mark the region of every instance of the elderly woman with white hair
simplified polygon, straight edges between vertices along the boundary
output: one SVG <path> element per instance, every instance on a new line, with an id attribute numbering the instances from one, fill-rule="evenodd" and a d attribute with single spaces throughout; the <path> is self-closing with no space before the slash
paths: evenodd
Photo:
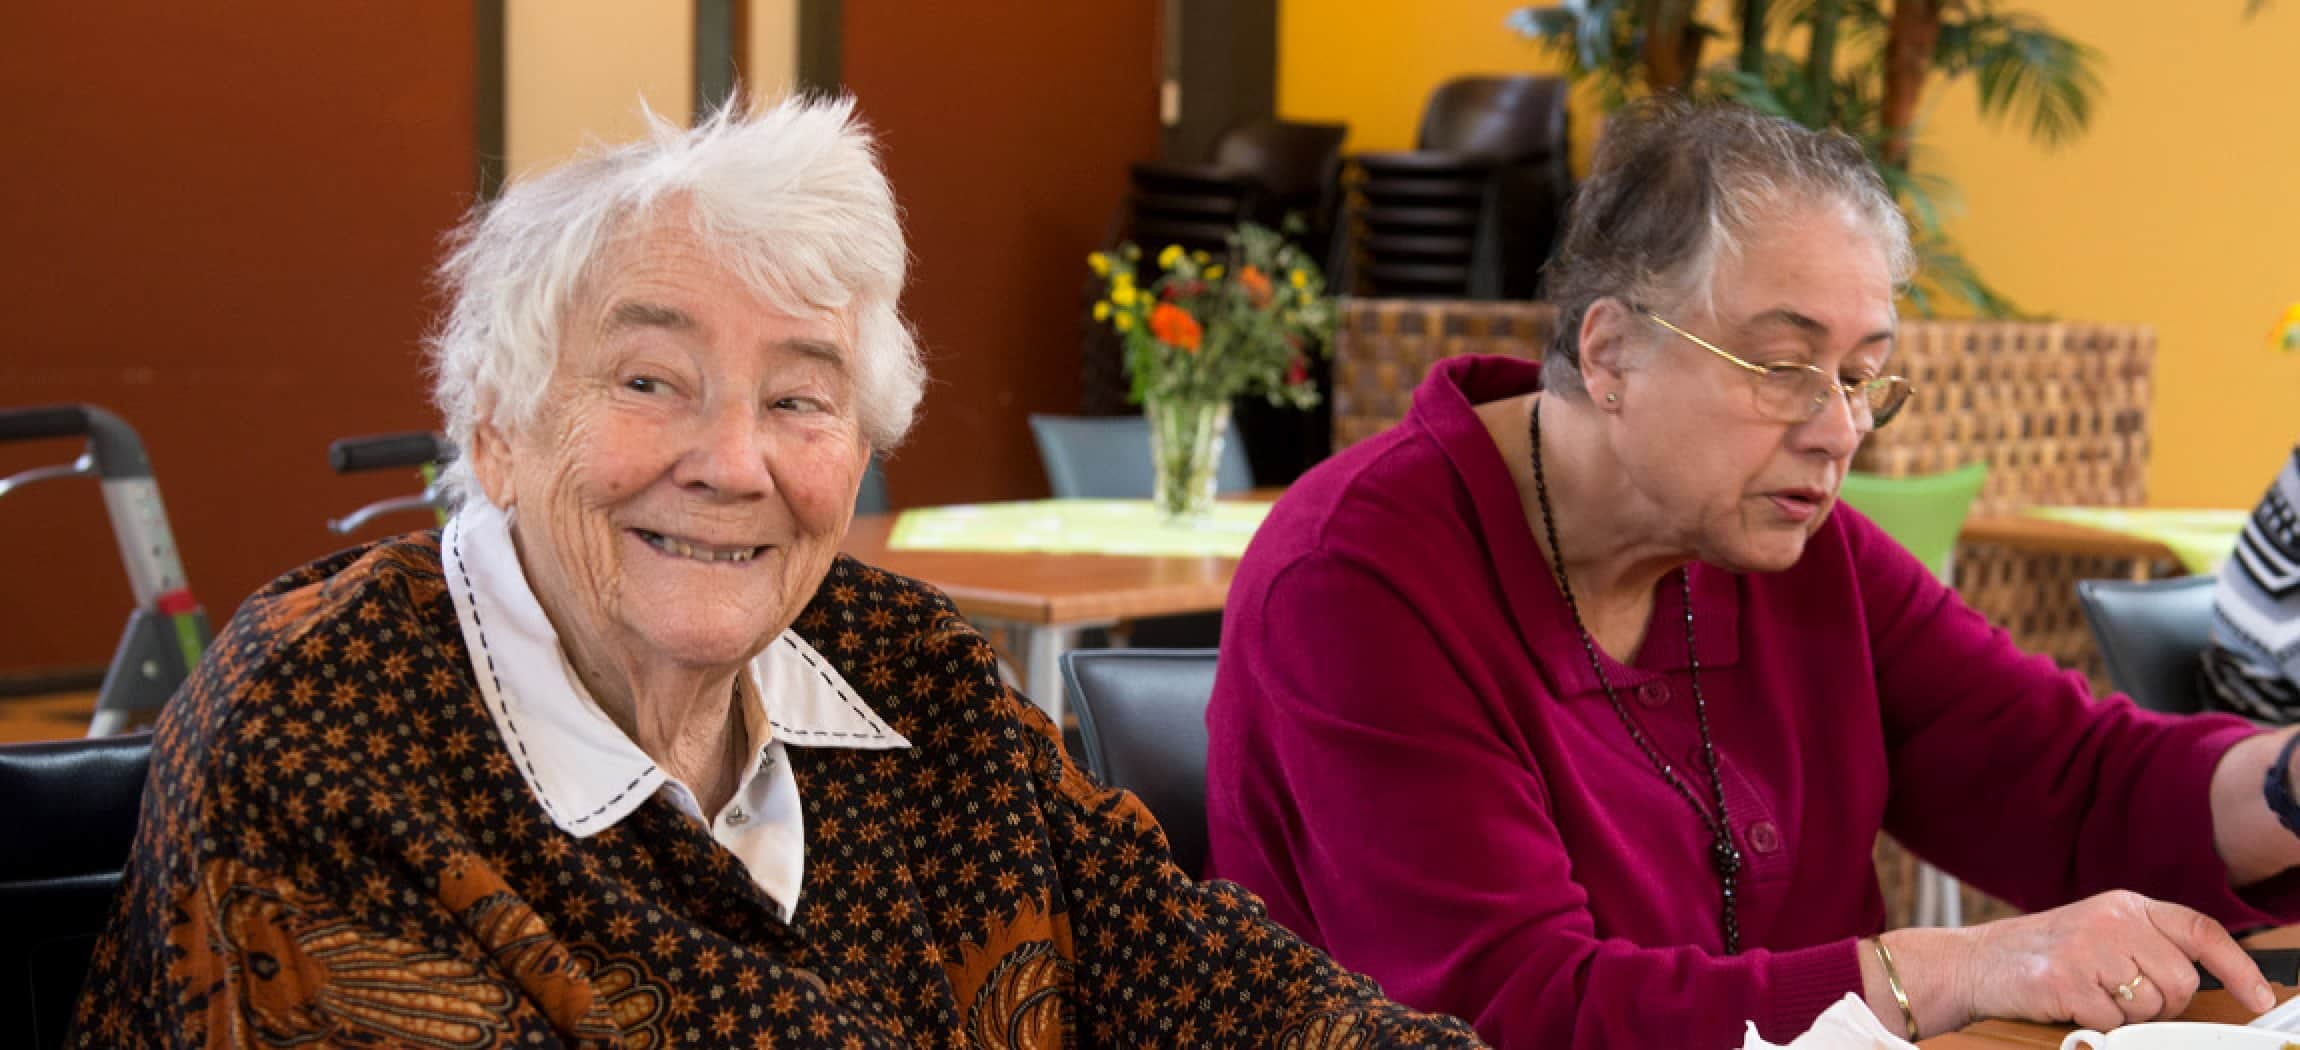
<path id="1" fill-rule="evenodd" d="M 293 572 L 251 598 L 161 721 L 142 824 L 118 914 L 97 950 L 74 1035 L 79 1045 L 806 1046 L 1476 1045 L 1460 1022 L 1410 1013 L 1271 923 L 1248 893 L 1186 878 L 1142 805 L 1079 774 L 1044 715 L 999 684 L 991 649 L 934 590 L 837 555 L 869 456 L 900 441 L 920 399 L 925 373 L 897 305 L 906 259 L 892 195 L 845 103 L 792 103 L 749 119 L 729 112 L 518 184 L 467 224 L 443 273 L 455 299 L 434 351 L 438 403 L 463 456 L 448 476 L 460 507 L 446 527 L 345 552 Z"/>

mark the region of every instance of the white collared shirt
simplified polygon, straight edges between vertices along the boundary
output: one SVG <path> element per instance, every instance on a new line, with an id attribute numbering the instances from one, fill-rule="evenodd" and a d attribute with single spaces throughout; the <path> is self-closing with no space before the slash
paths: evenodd
<path id="1" fill-rule="evenodd" d="M 725 808 L 706 819 L 692 790 L 662 770 L 608 716 L 578 678 L 521 568 L 504 511 L 474 498 L 443 528 L 442 561 L 466 646 L 488 709 L 529 787 L 557 827 L 581 839 L 613 826 L 657 792 L 707 828 L 715 840 L 741 860 L 759 886 L 779 904 L 786 923 L 794 918 L 804 875 L 804 827 L 797 785 L 788 760 L 786 746 L 888 750 L 911 746 L 862 701 L 834 667 L 794 632 L 787 629 L 748 666 L 752 686 L 742 711 L 746 732 L 758 748 Z"/>

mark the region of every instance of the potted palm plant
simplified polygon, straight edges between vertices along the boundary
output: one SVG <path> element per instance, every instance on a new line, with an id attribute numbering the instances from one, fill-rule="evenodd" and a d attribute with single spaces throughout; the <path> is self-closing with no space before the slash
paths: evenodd
<path id="1" fill-rule="evenodd" d="M 2018 312 L 1960 254 L 1943 229 L 1954 188 L 1924 168 L 1915 135 L 1923 99 L 1934 82 L 1973 76 L 1983 118 L 2024 127 L 2030 138 L 2050 148 L 2085 132 L 2100 88 L 2100 59 L 2092 49 L 2055 31 L 2040 19 L 1995 0 L 1734 0 L 1729 18 L 1712 22 L 1698 0 L 1570 0 L 1516 11 L 1508 25 L 1561 55 L 1568 77 L 1591 88 L 1603 109 L 1610 109 L 1636 94 L 1672 92 L 1698 98 L 1728 99 L 1814 127 L 1838 127 L 1861 141 L 1906 208 L 1920 261 L 1920 281 L 1908 291 L 1912 306 L 1921 314 L 1955 301 L 1991 317 Z M 1733 46 L 1729 58 L 1708 53 L 1717 41 Z M 2268 0 L 2246 0 L 2247 17 L 2268 5 Z"/>

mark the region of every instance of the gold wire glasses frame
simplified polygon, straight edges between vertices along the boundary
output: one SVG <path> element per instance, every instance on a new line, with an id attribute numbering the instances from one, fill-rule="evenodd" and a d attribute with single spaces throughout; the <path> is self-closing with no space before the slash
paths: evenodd
<path id="1" fill-rule="evenodd" d="M 1797 424 L 1813 419 L 1828 404 L 1832 391 L 1842 391 L 1858 425 L 1865 414 L 1870 429 L 1883 427 L 1906 405 L 1914 389 L 1906 378 L 1892 374 L 1863 380 L 1840 380 L 1815 365 L 1797 362 L 1755 364 L 1718 347 L 1663 318 L 1641 305 L 1630 304 L 1635 312 L 1671 332 L 1750 373 L 1759 409 L 1778 422 Z"/>

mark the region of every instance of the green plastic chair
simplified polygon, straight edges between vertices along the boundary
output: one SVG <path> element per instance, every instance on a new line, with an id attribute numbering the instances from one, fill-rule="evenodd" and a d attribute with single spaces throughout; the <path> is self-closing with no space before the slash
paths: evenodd
<path id="1" fill-rule="evenodd" d="M 1945 582 L 1952 582 L 1954 546 L 1964 521 L 1985 482 L 1988 470 L 1986 463 L 1973 463 L 1952 471 L 1924 476 L 1889 477 L 1853 472 L 1845 476 L 1839 498 L 1869 518 L 1936 573 Z"/>
<path id="2" fill-rule="evenodd" d="M 1953 585 L 1953 554 L 1960 529 L 1987 477 L 1987 463 L 1975 463 L 1952 471 L 1924 476 L 1888 477 L 1854 472 L 1847 475 L 1840 488 L 1840 499 L 1864 514 L 1931 569 L 1946 584 Z M 1957 880 L 1928 863 L 1919 863 L 1911 924 L 1950 927 L 1962 926 L 1962 896 Z"/>

